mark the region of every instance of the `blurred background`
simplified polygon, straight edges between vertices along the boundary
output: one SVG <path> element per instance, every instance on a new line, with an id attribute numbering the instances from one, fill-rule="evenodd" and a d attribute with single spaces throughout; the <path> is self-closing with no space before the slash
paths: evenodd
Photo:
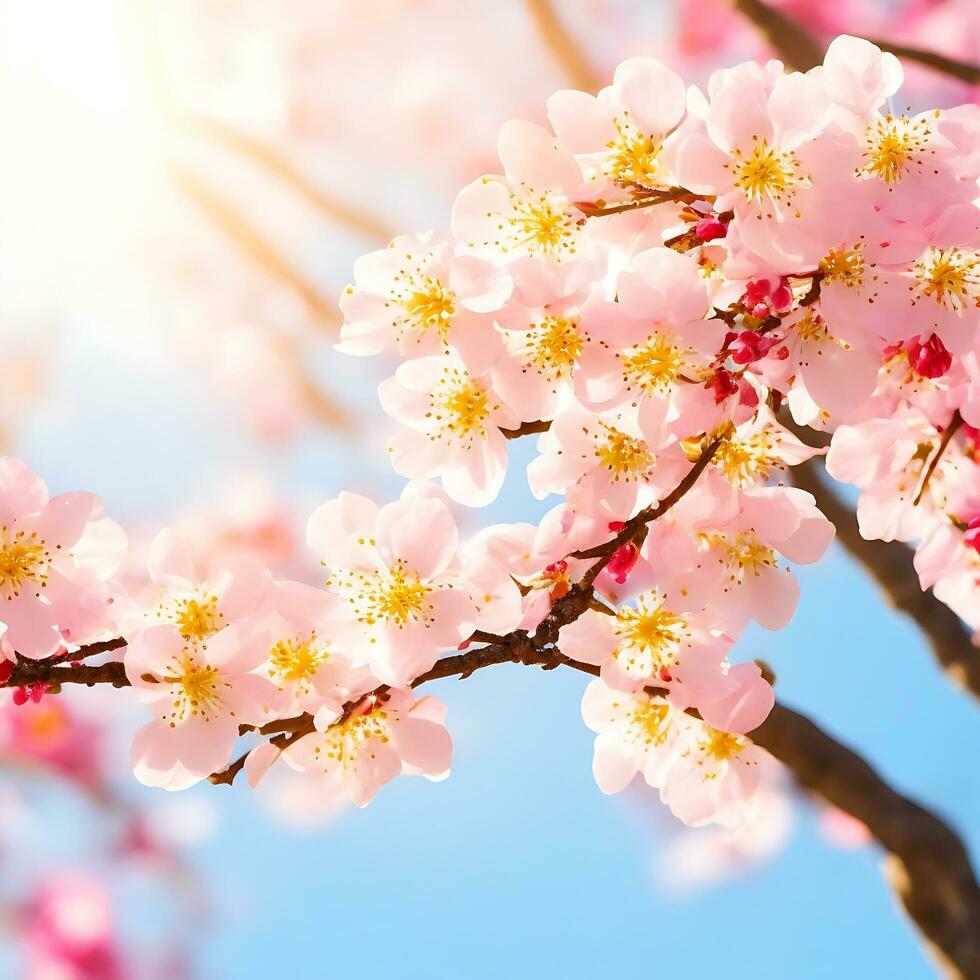
<path id="1" fill-rule="evenodd" d="M 56 491 L 94 490 L 131 534 L 133 575 L 156 528 L 178 525 L 217 551 L 255 550 L 279 573 L 317 581 L 302 544 L 310 509 L 345 487 L 388 500 L 402 488 L 386 461 L 387 422 L 376 406 L 376 384 L 393 365 L 336 355 L 337 299 L 356 257 L 402 231 L 444 226 L 458 188 L 495 167 L 496 130 L 510 117 L 543 121 L 546 97 L 558 87 L 600 88 L 623 57 L 654 54 L 694 83 L 719 66 L 771 55 L 757 26 L 724 0 L 0 0 L 0 451 L 23 457 Z M 128 774 L 128 740 L 143 714 L 119 691 L 86 690 L 19 706 L 0 700 L 0 976 L 71 980 L 364 976 L 593 978 L 628 971 L 744 977 L 931 977 L 932 968 L 885 881 L 865 828 L 774 781 L 763 815 L 746 833 L 684 829 L 643 791 L 604 799 L 591 778 L 591 736 L 579 719 L 580 677 L 502 668 L 431 688 L 447 702 L 455 749 L 453 778 L 441 784 L 399 779 L 364 812 L 329 812 L 305 783 L 273 784 L 263 791 L 203 785 L 177 796 L 141 788 Z M 940 811 L 980 853 L 980 784 L 975 753 L 980 727 L 975 705 L 946 682 L 913 627 L 892 617 L 860 571 L 836 550 L 820 566 L 798 570 L 804 594 L 796 620 L 782 633 L 751 632 L 736 650 L 740 659 L 765 658 L 777 672 L 779 697 L 864 754 L 896 788 Z M 980 61 L 980 6 L 973 0 L 789 0 L 773 4 L 824 43 L 838 32 L 913 44 L 973 63 Z M 506 492 L 486 511 L 462 515 L 470 523 L 535 520 L 552 504 L 531 499 L 522 474 L 534 444 L 515 442 Z M 947 75 L 911 65 L 902 98 L 914 108 L 976 101 L 978 89 Z"/>

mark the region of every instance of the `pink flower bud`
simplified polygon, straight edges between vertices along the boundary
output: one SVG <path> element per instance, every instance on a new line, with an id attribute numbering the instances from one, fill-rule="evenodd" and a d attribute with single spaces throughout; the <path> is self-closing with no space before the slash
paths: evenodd
<path id="1" fill-rule="evenodd" d="M 924 343 L 917 339 L 908 346 L 908 355 L 911 366 L 920 376 L 932 379 L 940 377 L 947 373 L 952 363 L 952 357 L 945 347 L 941 339 L 934 332 Z"/>
<path id="2" fill-rule="evenodd" d="M 619 548 L 613 555 L 606 567 L 607 570 L 617 584 L 621 585 L 625 584 L 639 557 L 638 549 L 631 543 L 627 543 Z"/>
<path id="3" fill-rule="evenodd" d="M 728 223 L 720 220 L 717 216 L 712 215 L 700 219 L 695 226 L 695 234 L 700 241 L 709 241 L 726 237 L 728 230 Z"/>
<path id="4" fill-rule="evenodd" d="M 705 387 L 713 390 L 715 405 L 720 404 L 739 390 L 739 382 L 731 372 L 720 368 L 706 383 Z"/>
<path id="5" fill-rule="evenodd" d="M 964 534 L 964 544 L 980 554 L 980 514 L 978 514 L 969 521 L 967 530 Z"/>

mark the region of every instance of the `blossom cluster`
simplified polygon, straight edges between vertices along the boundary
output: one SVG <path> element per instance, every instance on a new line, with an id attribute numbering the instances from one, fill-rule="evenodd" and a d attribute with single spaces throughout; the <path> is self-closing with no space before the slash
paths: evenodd
<path id="1" fill-rule="evenodd" d="M 834 534 L 809 493 L 783 483 L 783 472 L 820 454 L 791 430 L 806 427 L 833 432 L 827 469 L 861 488 L 859 515 L 865 535 L 916 540 L 922 582 L 967 619 L 976 616 L 980 497 L 974 425 L 980 425 L 980 374 L 976 350 L 980 300 L 980 112 L 974 106 L 908 117 L 887 111 L 903 77 L 897 60 L 864 41 L 841 36 L 818 69 L 788 74 L 778 61 L 715 72 L 702 92 L 650 58 L 626 61 L 599 95 L 560 91 L 547 104 L 551 129 L 519 121 L 505 124 L 498 144 L 503 173 L 484 176 L 461 190 L 447 231 L 407 235 L 360 259 L 343 297 L 342 353 L 399 359 L 378 398 L 397 428 L 388 446 L 392 467 L 410 481 L 399 500 L 383 505 L 349 492 L 323 504 L 308 521 L 308 545 L 325 570 L 318 585 L 276 578 L 252 555 L 214 558 L 176 531 L 162 530 L 150 548 L 147 582 L 107 585 L 112 540 L 88 495 L 48 499 L 38 480 L 14 460 L 0 466 L 0 500 L 8 512 L 0 552 L 8 653 L 40 658 L 106 634 L 126 637 L 125 676 L 153 717 L 133 741 L 133 768 L 142 782 L 174 789 L 242 767 L 253 786 L 275 765 L 306 773 L 328 796 L 362 805 L 400 772 L 443 779 L 452 757 L 441 701 L 414 693 L 448 651 L 498 644 L 526 661 L 527 651 L 596 675 L 584 695 L 582 717 L 596 735 L 593 772 L 602 791 L 617 792 L 639 773 L 684 823 L 737 826 L 753 807 L 764 753 L 750 739 L 773 705 L 773 691 L 758 665 L 729 658 L 749 623 L 781 630 L 794 614 L 800 590 L 788 565 L 819 561 Z M 538 433 L 526 484 L 537 498 L 559 498 L 538 524 L 494 524 L 461 542 L 454 509 L 492 503 L 507 478 L 509 440 Z M 262 740 L 240 761 L 233 760 L 237 739 L 258 733 Z"/>

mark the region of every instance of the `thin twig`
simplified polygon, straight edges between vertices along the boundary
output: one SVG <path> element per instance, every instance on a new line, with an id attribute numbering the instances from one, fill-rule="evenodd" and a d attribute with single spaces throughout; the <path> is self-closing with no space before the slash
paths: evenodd
<path id="1" fill-rule="evenodd" d="M 924 471 L 914 498 L 912 502 L 912 506 L 917 506 L 920 502 L 939 463 L 953 437 L 962 425 L 964 420 L 957 408 L 943 433 L 938 446 L 929 461 Z"/>
<path id="2" fill-rule="evenodd" d="M 509 440 L 517 439 L 525 435 L 545 432 L 549 430 L 552 424 L 552 420 L 536 420 L 534 421 L 522 422 L 518 427 L 510 429 L 504 428 L 500 428 L 500 432 Z"/>

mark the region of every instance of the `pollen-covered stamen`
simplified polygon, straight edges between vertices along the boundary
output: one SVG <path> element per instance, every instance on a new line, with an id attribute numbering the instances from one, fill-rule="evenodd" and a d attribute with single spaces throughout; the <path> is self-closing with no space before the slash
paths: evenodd
<path id="1" fill-rule="evenodd" d="M 747 738 L 705 725 L 704 732 L 698 738 L 697 746 L 699 754 L 698 765 L 704 767 L 703 778 L 707 780 L 717 778 L 722 765 L 738 758 L 751 743 Z"/>
<path id="2" fill-rule="evenodd" d="M 662 148 L 661 141 L 636 129 L 629 117 L 629 112 L 624 110 L 621 116 L 614 119 L 618 137 L 608 143 L 603 168 L 604 174 L 617 183 L 628 185 L 633 184 L 656 189 L 663 184 L 664 168 L 659 158 Z"/>
<path id="3" fill-rule="evenodd" d="M 910 119 L 903 115 L 895 117 L 889 114 L 869 124 L 866 135 L 863 167 L 858 168 L 857 173 L 876 177 L 889 184 L 897 183 L 914 168 L 922 168 L 925 155 L 936 152 L 929 148 L 932 132 L 925 118 Z"/>
<path id="4" fill-rule="evenodd" d="M 691 632 L 687 623 L 682 617 L 665 607 L 665 597 L 655 590 L 639 598 L 636 608 L 626 607 L 617 612 L 613 631 L 619 640 L 613 656 L 627 673 L 647 677 L 657 674 L 666 667 L 667 671 L 678 663 L 678 656 L 681 646 L 691 638 Z"/>
<path id="5" fill-rule="evenodd" d="M 776 445 L 770 433 L 766 429 L 743 436 L 735 435 L 720 442 L 712 459 L 711 465 L 720 468 L 728 480 L 734 487 L 743 489 L 760 480 L 766 479 L 779 460 L 775 453 Z"/>
<path id="6" fill-rule="evenodd" d="M 392 326 L 399 338 L 413 332 L 419 340 L 428 331 L 436 331 L 443 342 L 447 342 L 455 313 L 457 300 L 455 293 L 437 277 L 427 272 L 420 266 L 407 265 L 395 275 L 391 293 L 391 300 L 384 304 L 389 308 L 394 306 L 399 310 L 392 320 Z M 412 262 L 412 255 L 406 255 L 407 261 Z"/>
<path id="7" fill-rule="evenodd" d="M 671 710 L 669 705 L 664 699 L 656 699 L 639 696 L 632 699 L 631 710 L 613 717 L 609 720 L 621 734 L 624 741 L 641 745 L 645 748 L 657 747 L 665 742 L 671 727 Z M 615 701 L 612 706 L 618 713 L 622 707 L 621 703 Z"/>
<path id="8" fill-rule="evenodd" d="M 389 568 L 374 572 L 354 570 L 338 573 L 330 578 L 327 584 L 345 592 L 359 622 L 369 626 L 391 625 L 401 629 L 413 623 L 428 626 L 433 609 L 429 597 L 434 587 L 424 582 L 401 560 Z"/>
<path id="9" fill-rule="evenodd" d="M 313 678 L 317 671 L 330 657 L 329 645 L 314 633 L 304 640 L 297 637 L 280 640 L 274 644 L 270 652 L 269 663 L 269 673 L 281 684 L 295 685 L 301 693 L 307 693 L 312 690 Z"/>
<path id="10" fill-rule="evenodd" d="M 621 480 L 628 482 L 642 480 L 649 474 L 655 464 L 655 456 L 644 440 L 629 435 L 605 422 L 599 422 L 598 431 L 592 434 L 595 444 L 593 455 L 599 466 L 607 471 L 609 478 L 614 482 Z"/>
<path id="11" fill-rule="evenodd" d="M 430 410 L 426 417 L 433 419 L 439 426 L 429 435 L 432 440 L 443 438 L 454 440 L 463 447 L 469 447 L 475 439 L 486 438 L 491 413 L 500 409 L 500 404 L 490 402 L 487 390 L 463 368 L 447 367 L 443 371 L 430 400 Z"/>
<path id="12" fill-rule="evenodd" d="M 14 531 L 4 524 L 0 530 L 0 590 L 8 600 L 18 595 L 26 588 L 38 594 L 38 589 L 46 587 L 47 582 L 47 571 L 51 562 L 51 557 L 44 540 L 34 531 L 29 533 L 22 529 Z"/>
<path id="13" fill-rule="evenodd" d="M 775 209 L 792 199 L 798 189 L 809 183 L 808 179 L 800 173 L 800 163 L 794 151 L 771 147 L 765 139 L 754 142 L 751 153 L 745 155 L 738 149 L 732 150 L 731 163 L 724 165 L 732 170 L 736 185 L 742 192 L 748 202 Z M 767 217 L 774 217 L 770 211 Z"/>
<path id="14" fill-rule="evenodd" d="M 863 243 L 857 241 L 852 247 L 832 248 L 819 263 L 819 269 L 823 274 L 825 282 L 839 282 L 851 289 L 859 289 L 863 286 L 865 279 L 866 264 L 863 249 Z"/>
<path id="15" fill-rule="evenodd" d="M 953 248 L 945 249 L 930 247 L 926 252 L 911 268 L 916 282 L 910 287 L 913 305 L 919 298 L 929 298 L 945 309 L 955 312 L 961 312 L 972 306 L 980 309 L 980 253 Z"/>
<path id="16" fill-rule="evenodd" d="M 534 369 L 553 382 L 569 378 L 583 351 L 584 341 L 578 330 L 577 318 L 547 315 L 538 323 L 532 324 L 525 336 L 523 350 L 526 367 Z"/>
<path id="17" fill-rule="evenodd" d="M 693 353 L 692 349 L 679 347 L 673 338 L 667 332 L 650 335 L 644 343 L 638 344 L 620 354 L 623 380 L 628 389 L 638 388 L 645 394 L 667 394 L 680 378 L 699 373 L 688 363 L 688 357 Z"/>
<path id="18" fill-rule="evenodd" d="M 313 752 L 314 758 L 326 765 L 335 765 L 339 763 L 342 768 L 347 769 L 355 764 L 367 745 L 376 740 L 386 744 L 391 738 L 389 713 L 379 706 L 375 706 L 365 713 L 355 713 L 346 719 L 330 727 L 318 740 Z M 369 756 L 374 757 L 373 751 Z"/>
<path id="19" fill-rule="evenodd" d="M 223 712 L 223 694 L 232 687 L 222 676 L 218 669 L 201 660 L 198 652 L 186 646 L 179 657 L 172 658 L 173 665 L 170 673 L 162 678 L 163 682 L 170 685 L 172 698 L 170 705 L 171 710 L 162 715 L 172 728 L 191 717 L 199 717 L 208 722 Z"/>
<path id="20" fill-rule="evenodd" d="M 226 620 L 220 609 L 216 595 L 204 593 L 176 597 L 164 602 L 155 612 L 157 619 L 175 625 L 185 640 L 206 640 L 224 627 Z"/>
<path id="21" fill-rule="evenodd" d="M 740 584 L 747 575 L 759 575 L 762 568 L 778 566 L 775 550 L 761 543 L 754 532 L 737 532 L 733 534 L 721 533 L 707 533 L 702 535 L 702 539 L 711 549 L 718 549 L 720 555 L 719 559 L 728 572 L 730 581 Z"/>
<path id="22" fill-rule="evenodd" d="M 511 210 L 500 226 L 502 240 L 497 243 L 503 247 L 518 248 L 559 256 L 564 251 L 574 253 L 574 240 L 578 220 L 568 201 L 563 195 L 555 193 L 538 193 L 528 189 L 521 193 L 511 192 Z"/>

